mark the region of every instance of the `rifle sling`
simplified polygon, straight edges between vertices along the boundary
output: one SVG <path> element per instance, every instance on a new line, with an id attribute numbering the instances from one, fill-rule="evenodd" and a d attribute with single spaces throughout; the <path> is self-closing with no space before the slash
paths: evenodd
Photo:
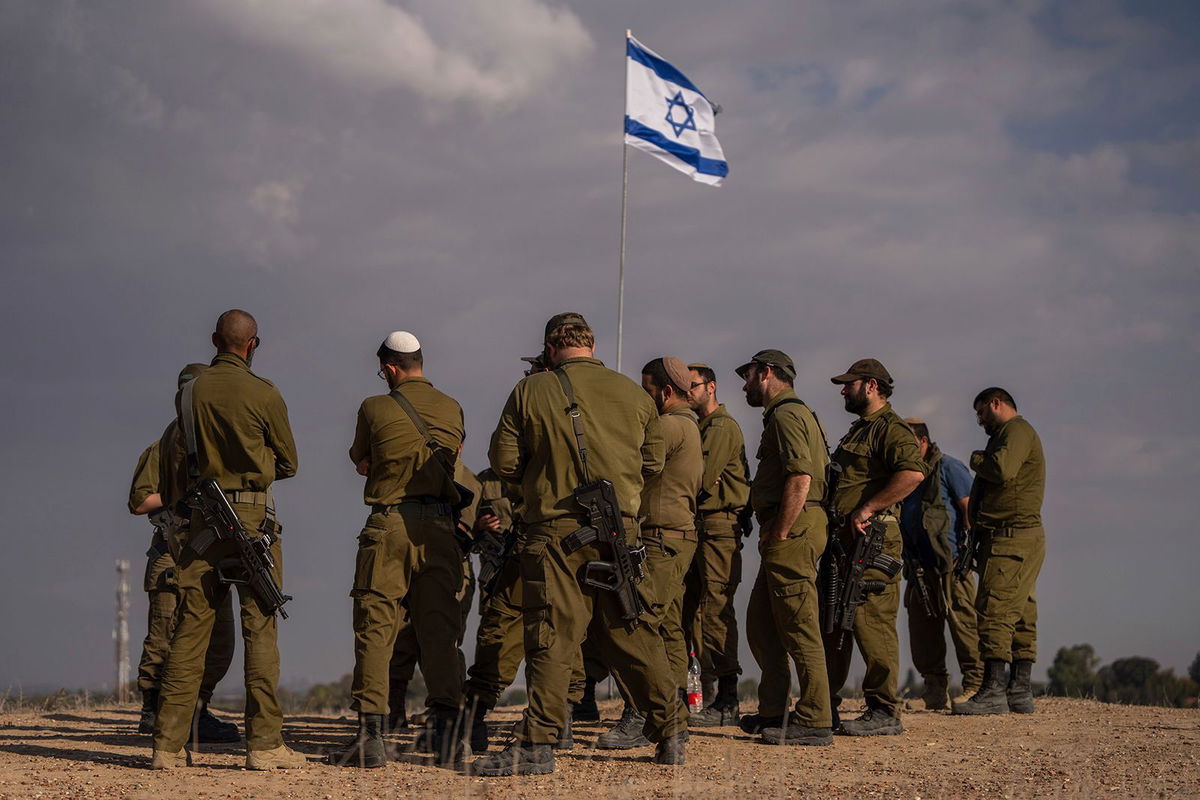
<path id="1" fill-rule="evenodd" d="M 184 434 L 187 452 L 186 462 L 189 478 L 193 483 L 200 478 L 198 463 L 198 453 L 193 402 L 194 378 L 184 385 L 181 396 L 181 421 Z"/>
<path id="2" fill-rule="evenodd" d="M 585 484 L 590 483 L 590 479 L 587 461 L 588 450 L 580 410 L 575 398 L 572 385 L 564 368 L 560 366 L 553 371 L 569 403 L 568 414 L 571 419 L 574 435 L 576 439 L 576 449 L 579 457 L 582 476 Z"/>
<path id="3" fill-rule="evenodd" d="M 422 436 L 430 449 L 434 458 L 446 473 L 452 485 L 457 490 L 454 467 L 445 456 L 445 448 L 441 447 L 434 438 L 423 418 L 411 403 L 398 389 L 394 389 L 389 395 L 403 410 Z"/>

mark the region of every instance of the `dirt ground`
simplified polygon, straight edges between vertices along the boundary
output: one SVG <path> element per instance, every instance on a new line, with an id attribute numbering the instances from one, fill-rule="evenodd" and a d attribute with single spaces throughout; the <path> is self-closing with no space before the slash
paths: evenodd
<path id="1" fill-rule="evenodd" d="M 136 713 L 132 708 L 103 707 L 82 712 L 0 715 L 0 798 L 296 798 L 318 800 L 329 798 L 394 796 L 507 798 L 512 797 L 637 797 L 779 797 L 815 794 L 834 797 L 1061 796 L 1083 797 L 1200 796 L 1200 711 L 1116 706 L 1089 701 L 1055 699 L 1039 701 L 1037 715 L 967 718 L 914 710 L 904 716 L 907 731 L 903 736 L 869 739 L 838 737 L 832 747 L 806 748 L 762 745 L 736 728 L 692 730 L 685 768 L 651 764 L 652 748 L 612 753 L 593 749 L 594 738 L 608 723 L 578 726 L 575 750 L 558 756 L 556 773 L 541 777 L 488 779 L 475 778 L 425 765 L 415 755 L 368 772 L 319 764 L 320 755 L 353 732 L 347 717 L 299 716 L 285 721 L 285 739 L 312 760 L 306 770 L 257 774 L 243 770 L 240 746 L 215 746 L 194 754 L 194 767 L 165 772 L 148 771 L 150 737 L 135 733 Z M 499 721 L 516 720 L 518 708 L 494 713 Z M 410 732 L 395 739 L 401 748 L 414 737 Z M 609 705 L 605 718 L 615 718 L 619 709 Z"/>

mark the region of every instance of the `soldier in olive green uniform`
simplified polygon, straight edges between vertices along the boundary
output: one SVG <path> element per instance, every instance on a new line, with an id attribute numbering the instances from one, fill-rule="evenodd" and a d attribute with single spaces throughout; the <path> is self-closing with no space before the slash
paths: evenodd
<path id="1" fill-rule="evenodd" d="M 856 361 L 846 373 L 830 379 L 841 386 L 846 410 L 858 416 L 831 457 L 842 469 L 831 512 L 847 520 L 838 534 L 846 551 L 851 553 L 854 538 L 865 534 L 865 525 L 874 516 L 886 526 L 883 552 L 897 561 L 902 557 L 902 540 L 897 517 L 898 504 L 923 480 L 927 467 L 921 457 L 912 431 L 887 402 L 893 391 L 893 381 L 886 368 L 873 358 Z M 866 602 L 856 610 L 853 634 L 867 667 L 862 686 L 868 710 L 860 717 L 834 726 L 836 731 L 848 735 L 891 735 L 904 731 L 899 718 L 898 677 L 900 657 L 897 630 L 900 573 L 890 578 L 878 570 L 867 570 L 866 579 L 885 581 L 885 590 L 868 595 Z M 826 636 L 826 656 L 836 713 L 837 693 L 845 683 L 851 662 L 851 643 L 848 637 Z"/>
<path id="2" fill-rule="evenodd" d="M 817 565 L 826 545 L 828 520 L 820 501 L 825 492 L 828 455 L 823 431 L 811 410 L 797 397 L 792 387 L 796 373 L 792 358 L 777 349 L 762 350 L 738 369 L 749 406 L 764 408 L 764 427 L 757 454 L 758 466 L 750 492 L 759 527 L 761 564 L 747 607 L 747 638 L 762 673 L 759 689 L 759 712 L 742 718 L 741 727 L 748 733 L 761 733 L 764 741 L 772 744 L 832 745 L 830 693 L 818 610 Z M 791 666 L 795 666 L 800 694 L 793 711 L 787 712 Z"/>
<path id="3" fill-rule="evenodd" d="M 990 436 L 985 450 L 973 452 L 969 465 L 976 472 L 968 512 L 978 538 L 977 558 L 980 577 L 977 603 L 980 655 L 984 661 L 983 686 L 970 700 L 952 705 L 955 714 L 1034 713 L 1030 671 L 1036 658 L 1037 608 L 1035 586 L 1045 554 L 1045 536 L 1040 513 L 1045 491 L 1045 461 L 1040 438 L 1031 425 L 1018 414 L 1013 397 L 1003 389 L 994 386 L 980 393 L 973 402 L 978 422 Z M 1005 670 L 1011 662 L 1011 672 L 1006 681 Z"/>
<path id="4" fill-rule="evenodd" d="M 611 559 L 609 548 L 595 541 L 567 554 L 562 540 L 589 521 L 574 497 L 574 489 L 600 477 L 612 483 L 623 514 L 628 543 L 634 544 L 644 478 L 661 472 L 665 455 L 660 420 L 652 400 L 632 381 L 608 369 L 593 357 L 595 336 L 580 315 L 567 313 L 549 320 L 544 341 L 549 362 L 563 375 L 543 373 L 529 376 L 514 387 L 488 449 L 492 467 L 502 479 L 521 485 L 523 518 L 527 528 L 522 532 L 520 555 L 529 700 L 518 741 L 504 752 L 475 761 L 473 771 L 484 776 L 552 772 L 552 746 L 566 724 L 568 685 L 579 648 L 594 617 L 604 660 L 622 679 L 634 705 L 647 714 L 645 734 L 659 745 L 655 758 L 660 763 L 682 763 L 686 716 L 669 670 L 664 646 L 654 624 L 623 622 L 614 593 L 583 586 L 578 575 L 586 561 Z M 569 408 L 576 411 L 586 439 L 587 470 L 583 469 Z M 638 591 L 653 605 L 645 582 Z M 570 387 L 576 405 L 568 401 L 565 387 Z"/>
<path id="5" fill-rule="evenodd" d="M 966 696 L 973 694 L 982 683 L 982 666 L 978 650 L 977 616 L 974 607 L 976 595 L 973 575 L 959 581 L 953 574 L 953 563 L 965 533 L 967 504 L 971 483 L 970 472 L 963 463 L 942 451 L 930 438 L 928 426 L 921 419 L 905 418 L 916 436 L 921 455 L 928 467 L 927 477 L 902 504 L 900 520 L 904 540 L 906 589 L 904 595 L 912 661 L 924 679 L 923 700 L 927 710 L 944 710 L 949 703 L 945 632 L 949 626 Z"/>
<path id="6" fill-rule="evenodd" d="M 138 670 L 138 687 L 144 697 L 139 729 L 139 733 L 153 733 L 162 670 L 166 661 L 175 624 L 178 598 L 174 551 L 178 550 L 177 538 L 180 528 L 187 523 L 176 515 L 175 509 L 185 489 L 186 469 L 182 460 L 187 456 L 174 419 L 160 438 L 143 452 L 134 474 L 129 500 L 129 510 L 136 515 L 149 514 L 154 527 L 144 580 L 144 590 L 148 593 L 149 607 L 147 631 Z M 215 687 L 228 671 L 234 653 L 234 626 L 231 596 L 227 596 L 218 609 L 199 690 L 199 703 L 192 733 L 195 743 L 229 743 L 241 740 L 237 726 L 217 719 L 208 708 Z M 179 388 L 206 369 L 208 365 L 190 364 L 179 374 Z"/>
<path id="7" fill-rule="evenodd" d="M 689 405 L 698 416 L 705 465 L 698 508 L 698 551 L 688 576 L 688 587 L 684 605 L 684 619 L 695 619 L 693 639 L 697 644 L 704 684 L 717 683 L 715 696 L 700 713 L 690 715 L 689 726 L 716 726 L 736 724 L 740 718 L 737 686 L 741 670 L 738 658 L 738 630 L 734 605 L 734 598 L 742 573 L 741 541 L 744 534 L 742 517 L 750 495 L 749 474 L 743 434 L 737 422 L 717 400 L 715 373 L 707 364 L 690 364 Z"/>
<path id="8" fill-rule="evenodd" d="M 195 469 L 200 477 L 213 479 L 222 488 L 250 535 L 275 527 L 271 483 L 295 475 L 297 455 L 285 404 L 274 384 L 250 372 L 250 364 L 259 344 L 256 321 L 244 311 L 232 310 L 221 314 L 211 340 L 219 351 L 208 370 L 191 381 L 191 411 L 196 437 Z M 186 742 L 216 615 L 230 588 L 215 578 L 216 564 L 237 554 L 236 542 L 218 539 L 197 554 L 188 543 L 186 534 L 176 568 L 180 597 L 179 615 L 163 679 L 154 737 L 153 769 L 184 765 L 183 746 Z M 265 612 L 251 590 L 239 585 L 238 592 L 245 657 L 247 769 L 302 767 L 306 759 L 285 746 L 281 734 L 282 716 L 276 693 L 279 674 L 276 616 Z M 281 540 L 276 537 L 271 547 L 276 581 L 282 586 Z M 191 531 L 204 528 L 199 514 L 192 514 Z"/>
<path id="9" fill-rule="evenodd" d="M 415 627 L 410 616 L 406 615 L 397 623 L 397 633 L 389 665 L 388 714 L 388 730 L 394 730 L 407 726 L 405 703 L 408 685 L 413 677 L 420 658 L 420 649 Z M 469 505 L 461 510 L 458 524 L 461 535 L 472 538 L 479 534 L 477 510 L 481 501 L 482 486 L 475 474 L 465 467 L 460 458 L 455 465 L 455 481 L 472 492 L 473 499 Z M 461 649 L 462 641 L 475 591 L 475 575 L 469 556 L 465 555 L 463 561 L 463 581 L 458 597 L 462 611 L 460 634 L 457 643 L 460 661 L 466 663 Z"/>
<path id="10" fill-rule="evenodd" d="M 387 762 L 381 733 L 388 708 L 388 669 L 401 616 L 406 609 L 417 636 L 421 669 L 428 691 L 427 704 L 432 723 L 432 746 L 441 765 L 452 765 L 462 758 L 454 727 L 461 701 L 463 668 L 457 648 L 462 624 L 459 594 L 463 584 L 463 553 L 455 537 L 453 506 L 461 498 L 453 482 L 453 464 L 464 437 L 463 410 L 455 400 L 436 389 L 423 374 L 423 355 L 415 335 L 400 330 L 389 335 L 376 351 L 391 393 L 367 398 L 359 407 L 355 437 L 348 455 L 359 473 L 365 476 L 364 501 L 372 509 L 359 538 L 353 589 L 353 622 L 355 637 L 355 666 L 352 688 L 352 706 L 359 714 L 359 730 L 354 742 L 329 757 L 330 763 L 377 768 Z"/>
<path id="11" fill-rule="evenodd" d="M 671 677 L 678 692 L 685 698 L 689 663 L 682 618 L 684 582 L 697 548 L 696 505 L 704 470 L 703 452 L 697 420 L 686 401 L 691 376 L 682 360 L 668 356 L 653 360 L 642 368 L 642 387 L 653 399 L 659 413 L 665 448 L 665 464 L 661 472 L 646 479 L 641 495 L 642 526 L 640 540 L 646 549 L 645 576 L 656 602 L 646 620 L 656 626 L 665 646 Z M 597 738 L 596 747 L 603 749 L 628 749 L 650 744 L 642 732 L 646 718 L 631 700 L 620 677 L 616 675 L 626 702 L 621 718 L 611 730 Z"/>

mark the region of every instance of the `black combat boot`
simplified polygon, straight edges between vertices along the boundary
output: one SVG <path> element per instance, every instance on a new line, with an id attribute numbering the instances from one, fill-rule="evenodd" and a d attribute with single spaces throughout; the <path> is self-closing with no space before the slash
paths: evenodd
<path id="1" fill-rule="evenodd" d="M 633 707 L 626 705 L 620 719 L 614 727 L 597 738 L 595 746 L 600 749 L 612 749 L 621 750 L 647 746 L 652 744 L 642 733 L 645 722 L 645 717 L 636 711 Z"/>
<path id="2" fill-rule="evenodd" d="M 669 736 L 658 743 L 653 761 L 658 764 L 669 765 L 685 765 L 685 744 L 687 740 L 686 730 Z"/>
<path id="3" fill-rule="evenodd" d="M 1006 697 L 1009 709 L 1014 713 L 1031 714 L 1035 712 L 1031 683 L 1032 660 L 1015 660 L 1012 665 L 1009 681 L 1006 692 Z"/>
<path id="4" fill-rule="evenodd" d="M 408 723 L 406 711 L 406 698 L 408 681 L 389 680 L 388 701 L 389 712 L 387 716 L 387 725 L 386 729 L 388 733 L 408 728 Z"/>
<path id="5" fill-rule="evenodd" d="M 590 679 L 586 679 L 583 695 L 578 703 L 572 704 L 572 717 L 574 721 L 585 722 L 600 722 L 600 715 L 596 701 L 595 694 L 596 681 Z"/>
<path id="6" fill-rule="evenodd" d="M 359 727 L 354 739 L 350 741 L 346 747 L 327 756 L 327 763 L 336 766 L 342 766 L 368 768 L 384 767 L 388 761 L 383 739 L 384 714 L 365 714 L 359 713 Z"/>
<path id="7" fill-rule="evenodd" d="M 237 724 L 221 721 L 209 710 L 207 702 L 201 701 L 192 727 L 192 744 L 223 744 L 240 742 L 241 738 Z"/>
<path id="8" fill-rule="evenodd" d="M 860 717 L 842 722 L 839 733 L 850 736 L 898 735 L 904 731 L 903 726 L 899 718 L 882 709 L 874 708 L 868 708 Z"/>
<path id="9" fill-rule="evenodd" d="M 712 703 L 697 713 L 691 715 L 688 721 L 689 726 L 708 727 L 730 726 L 738 724 L 741 717 L 737 689 L 737 675 L 719 677 L 717 691 Z"/>
<path id="10" fill-rule="evenodd" d="M 473 708 L 468 736 L 471 749 L 474 754 L 481 754 L 487 751 L 489 746 L 490 732 L 486 717 L 490 709 L 480 703 L 478 698 L 471 697 L 468 702 L 468 708 Z"/>
<path id="11" fill-rule="evenodd" d="M 817 746 L 832 745 L 833 741 L 832 729 L 825 727 L 813 727 L 805 725 L 797 716 L 795 711 L 786 716 L 786 726 L 764 728 L 761 733 L 761 741 L 769 744 Z"/>
<path id="12" fill-rule="evenodd" d="M 956 715 L 979 715 L 1008 713 L 1009 709 L 1007 695 L 1006 662 L 996 659 L 985 660 L 983 682 L 981 687 L 968 701 L 952 703 L 952 713 Z"/>
<path id="13" fill-rule="evenodd" d="M 514 743 L 501 752 L 478 759 L 470 765 L 469 772 L 474 775 L 488 777 L 548 774 L 554 772 L 555 767 L 553 750 L 550 745 L 522 744 Z"/>
<path id="14" fill-rule="evenodd" d="M 763 716 L 757 713 L 744 715 L 739 720 L 739 726 L 745 733 L 752 734 L 761 734 L 765 729 L 774 727 L 777 728 L 782 725 L 784 718 L 782 715 L 776 716 Z"/>
<path id="15" fill-rule="evenodd" d="M 431 710 L 432 723 L 431 736 L 431 746 L 437 766 L 457 768 L 462 766 L 464 757 L 470 754 L 470 747 L 465 738 L 466 715 L 463 711 L 435 705 Z"/>
<path id="16" fill-rule="evenodd" d="M 153 734 L 159 695 L 159 690 L 155 689 L 143 690 L 143 700 L 138 727 L 138 732 L 144 734 Z"/>
<path id="17" fill-rule="evenodd" d="M 929 674 L 924 677 L 924 687 L 922 697 L 926 710 L 944 710 L 948 707 L 949 699 L 948 689 L 949 683 L 948 674 Z"/>

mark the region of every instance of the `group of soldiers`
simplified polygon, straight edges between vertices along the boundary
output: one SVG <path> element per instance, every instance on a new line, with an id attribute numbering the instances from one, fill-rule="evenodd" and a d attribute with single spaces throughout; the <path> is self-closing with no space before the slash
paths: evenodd
<path id="1" fill-rule="evenodd" d="M 821 422 L 795 392 L 796 365 L 780 350 L 762 350 L 736 370 L 749 406 L 763 408 L 763 427 L 752 478 L 741 428 L 717 398 L 717 374 L 710 366 L 663 355 L 643 366 L 640 386 L 594 359 L 594 332 L 580 314 L 563 313 L 546 323 L 542 348 L 510 394 L 489 443 L 489 468 L 476 476 L 462 465 L 463 408 L 424 377 L 422 348 L 413 333 L 394 331 L 376 351 L 388 392 L 362 401 L 349 457 L 364 483 L 367 522 L 360 533 L 352 588 L 355 665 L 351 693 L 359 731 L 326 759 L 332 764 L 379 768 L 389 761 L 384 735 L 407 724 L 403 696 L 418 663 L 427 688 L 425 724 L 413 747 L 452 767 L 489 747 L 488 715 L 525 661 L 528 705 L 506 748 L 473 761 L 473 774 L 493 776 L 552 773 L 555 750 L 572 747 L 572 722 L 598 720 L 594 686 L 611 674 L 626 704 L 618 722 L 595 741 L 600 749 L 655 746 L 654 762 L 683 765 L 689 726 L 737 726 L 771 744 L 829 745 L 834 737 L 902 733 L 897 624 L 903 574 L 914 663 L 923 675 L 926 708 L 949 704 L 944 627 L 949 623 L 965 691 L 951 703 L 954 714 L 1033 713 L 1030 670 L 1036 657 L 1036 580 L 1045 551 L 1040 514 L 1045 465 L 1039 438 L 1004 389 L 986 388 L 973 403 L 989 441 L 965 465 L 938 450 L 924 421 L 900 418 L 891 407 L 894 379 L 878 360 L 863 359 L 833 378 L 854 421 L 831 453 Z M 145 579 L 152 610 L 138 681 L 144 697 L 142 730 L 154 732 L 153 768 L 188 764 L 187 742 L 238 741 L 237 727 L 213 717 L 206 704 L 232 656 L 233 606 L 226 566 L 239 552 L 231 538 L 200 536 L 213 523 L 183 501 L 197 479 L 215 480 L 247 531 L 262 539 L 275 583 L 282 586 L 281 538 L 270 485 L 296 473 L 296 450 L 283 401 L 274 385 L 249 370 L 260 341 L 253 316 L 231 309 L 217 321 L 212 364 L 191 364 L 180 374 L 174 419 L 138 463 L 129 509 L 157 522 Z M 281 739 L 275 609 L 244 583 L 237 586 L 245 654 L 247 768 L 299 768 L 306 760 Z M 867 535 L 881 537 L 883 554 L 905 569 L 869 569 L 848 637 L 823 626 L 822 567 Z M 761 673 L 756 714 L 740 714 L 738 628 L 733 602 L 741 576 L 741 546 L 757 522 L 760 563 L 746 611 L 745 634 Z M 480 620 L 473 663 L 468 670 L 460 649 L 475 580 L 469 554 L 482 548 L 492 556 L 480 575 Z M 865 662 L 864 714 L 841 721 L 838 711 L 854 641 Z M 690 714 L 685 689 L 691 657 L 702 665 L 706 707 Z M 598 516 L 595 496 L 609 497 L 614 514 Z"/>

